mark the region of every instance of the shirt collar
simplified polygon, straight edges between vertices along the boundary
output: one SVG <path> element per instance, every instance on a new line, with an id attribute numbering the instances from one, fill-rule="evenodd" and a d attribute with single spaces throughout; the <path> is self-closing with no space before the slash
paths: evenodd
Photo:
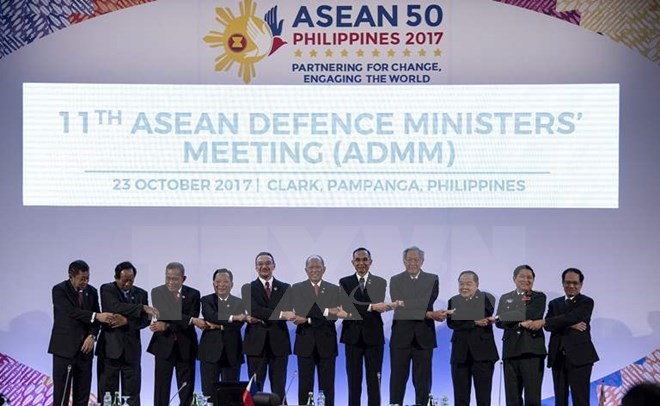
<path id="1" fill-rule="evenodd" d="M 356 271 L 355 275 L 359 283 L 360 278 L 364 278 L 365 283 L 366 283 L 370 275 L 370 274 L 368 271 L 364 276 L 360 276 Z"/>

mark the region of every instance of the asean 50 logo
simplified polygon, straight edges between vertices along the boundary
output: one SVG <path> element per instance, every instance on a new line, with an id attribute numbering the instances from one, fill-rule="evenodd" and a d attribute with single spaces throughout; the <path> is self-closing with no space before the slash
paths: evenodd
<path id="1" fill-rule="evenodd" d="M 247 85 L 256 75 L 255 64 L 276 51 L 286 43 L 281 37 L 283 23 L 283 19 L 277 20 L 277 6 L 272 7 L 265 15 L 263 19 L 256 15 L 257 4 L 251 0 L 244 0 L 239 3 L 240 14 L 236 17 L 230 8 L 216 7 L 216 21 L 225 28 L 221 31 L 212 30 L 202 39 L 212 48 L 221 48 L 222 52 L 215 58 L 215 71 L 229 71 L 235 63 L 239 64 L 238 75 Z"/>

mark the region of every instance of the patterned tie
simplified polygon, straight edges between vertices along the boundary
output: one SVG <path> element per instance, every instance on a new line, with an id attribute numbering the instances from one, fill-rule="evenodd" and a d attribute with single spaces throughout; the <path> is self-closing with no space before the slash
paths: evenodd
<path id="1" fill-rule="evenodd" d="M 124 291 L 126 292 L 123 292 L 124 297 L 127 302 L 130 302 L 130 292 L 128 291 Z"/>
<path id="2" fill-rule="evenodd" d="M 269 282 L 267 281 L 265 284 L 265 290 L 267 299 L 270 300 L 271 298 L 271 287 Z"/>
<path id="3" fill-rule="evenodd" d="M 364 277 L 360 277 L 359 280 L 359 284 L 361 293 L 364 294 L 365 286 L 365 279 Z"/>
<path id="4" fill-rule="evenodd" d="M 84 301 L 84 297 L 83 292 L 82 290 L 78 290 L 78 304 L 80 308 L 83 308 Z"/>
<path id="5" fill-rule="evenodd" d="M 319 285 L 316 283 L 313 284 L 313 285 L 315 296 L 319 297 Z"/>

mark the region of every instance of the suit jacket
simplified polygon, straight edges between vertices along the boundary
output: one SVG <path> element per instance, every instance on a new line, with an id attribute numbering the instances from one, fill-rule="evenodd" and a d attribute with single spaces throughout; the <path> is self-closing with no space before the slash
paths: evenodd
<path id="1" fill-rule="evenodd" d="M 229 317 L 233 315 L 245 313 L 245 307 L 241 299 L 230 294 L 226 301 L 221 302 L 218 296 L 214 292 L 201 298 L 202 314 L 203 318 L 207 321 L 221 326 L 221 329 L 208 329 L 203 331 L 200 341 L 198 355 L 198 359 L 202 361 L 213 362 L 218 362 L 221 358 L 224 350 L 229 366 L 236 366 L 242 364 L 244 360 L 242 349 L 242 345 L 241 330 L 243 323 L 233 321 L 229 323 Z"/>
<path id="2" fill-rule="evenodd" d="M 543 330 L 533 331 L 517 326 L 521 321 L 542 319 L 545 310 L 546 296 L 543 292 L 532 291 L 531 296 L 523 295 L 519 295 L 515 290 L 501 296 L 499 303 L 497 314 L 500 320 L 496 323 L 497 327 L 504 329 L 503 340 L 503 359 L 518 357 L 525 355 L 535 355 L 544 356 L 547 354 L 545 346 L 545 339 Z"/>
<path id="3" fill-rule="evenodd" d="M 448 309 L 455 309 L 455 313 L 447 318 L 447 326 L 453 330 L 451 341 L 452 347 L 450 362 L 454 364 L 467 362 L 469 352 L 475 361 L 497 361 L 499 357 L 495 343 L 492 325 L 481 327 L 477 326 L 474 321 L 493 316 L 494 310 L 495 298 L 489 293 L 478 290 L 469 301 L 457 294 L 448 301 Z"/>
<path id="4" fill-rule="evenodd" d="M 90 335 L 97 336 L 99 329 L 99 322 L 92 322 L 93 313 L 100 313 L 97 290 L 93 286 L 87 285 L 83 291 L 83 304 L 82 309 L 78 303 L 78 294 L 68 279 L 52 287 L 52 298 L 54 314 L 54 319 L 48 352 L 61 357 L 72 358 L 79 352 L 85 338 Z"/>
<path id="5" fill-rule="evenodd" d="M 152 289 L 153 305 L 160 311 L 160 320 L 170 325 L 165 331 L 153 333 L 147 351 L 157 357 L 164 358 L 169 357 L 176 343 L 179 348 L 182 359 L 187 360 L 196 358 L 198 345 L 195 327 L 190 321 L 192 317 L 198 317 L 200 312 L 200 295 L 199 291 L 186 285 L 182 285 L 180 298 L 178 302 L 165 284 Z"/>
<path id="6" fill-rule="evenodd" d="M 358 277 L 354 274 L 342 278 L 339 283 L 344 292 L 349 303 L 344 303 L 342 308 L 347 309 L 353 305 L 356 311 L 353 315 L 351 319 L 346 319 L 342 321 L 342 329 L 340 341 L 345 344 L 357 345 L 361 337 L 365 344 L 372 346 L 380 346 L 384 345 L 383 321 L 380 313 L 375 311 L 368 311 L 369 304 L 384 302 L 387 282 L 382 278 L 369 273 L 365 287 L 364 293 L 360 290 Z"/>
<path id="7" fill-rule="evenodd" d="M 309 279 L 295 284 L 291 288 L 291 299 L 293 308 L 297 314 L 307 318 L 308 322 L 297 326 L 295 335 L 294 352 L 297 356 L 311 357 L 316 347 L 320 357 L 325 358 L 337 356 L 337 337 L 335 325 L 337 317 L 329 314 L 326 318 L 323 314 L 326 308 L 337 308 L 340 304 L 340 291 L 338 286 L 322 280 L 319 286 L 319 293 L 318 298 L 315 294 L 313 286 Z"/>
<path id="8" fill-rule="evenodd" d="M 591 364 L 599 360 L 598 356 L 592 341 L 590 333 L 590 321 L 594 306 L 594 300 L 582 293 L 567 302 L 563 296 L 552 300 L 549 304 L 545 320 L 545 329 L 551 332 L 548 356 L 548 367 L 553 367 L 560 351 L 565 351 L 566 362 L 573 366 L 581 366 Z M 583 333 L 569 327 L 580 322 L 585 322 L 588 327 Z"/>
<path id="9" fill-rule="evenodd" d="M 425 318 L 426 311 L 433 311 L 433 305 L 438 296 L 439 284 L 437 275 L 424 272 L 420 270 L 416 281 L 412 280 L 406 271 L 393 276 L 390 281 L 390 294 L 392 301 L 403 300 L 405 307 L 399 307 L 394 311 L 390 347 L 397 348 L 409 348 L 415 338 L 421 348 L 437 348 L 434 320 Z"/>
<path id="10" fill-rule="evenodd" d="M 113 359 L 119 359 L 124 352 L 127 360 L 132 360 L 133 365 L 139 363 L 142 351 L 140 335 L 140 330 L 149 325 L 150 321 L 148 316 L 143 310 L 143 305 L 148 305 L 148 295 L 146 291 L 136 286 L 132 288 L 127 299 L 116 283 L 112 282 L 102 285 L 100 289 L 101 295 L 101 304 L 103 311 L 125 316 L 129 322 L 125 325 L 117 328 L 112 328 L 106 325 L 102 326 L 96 350 L 97 356 Z"/>
<path id="11" fill-rule="evenodd" d="M 271 299 L 267 299 L 263 284 L 257 279 L 242 287 L 242 297 L 247 308 L 248 314 L 263 321 L 263 323 L 247 324 L 243 344 L 244 353 L 250 356 L 260 356 L 267 340 L 274 355 L 282 357 L 291 354 L 290 337 L 288 328 L 285 320 L 279 318 L 280 311 L 288 311 L 292 309 L 288 290 L 290 285 L 272 278 Z"/>

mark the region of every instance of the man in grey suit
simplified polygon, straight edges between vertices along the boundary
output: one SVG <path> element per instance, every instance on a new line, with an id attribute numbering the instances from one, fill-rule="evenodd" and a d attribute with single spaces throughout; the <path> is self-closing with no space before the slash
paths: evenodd
<path id="1" fill-rule="evenodd" d="M 117 321 L 116 326 L 103 326 L 100 333 L 96 352 L 98 359 L 98 398 L 102 399 L 105 392 L 119 392 L 121 383 L 121 395 L 129 397 L 128 402 L 131 406 L 140 404 L 141 372 L 141 357 L 142 351 L 140 335 L 140 330 L 148 326 L 150 322 L 150 316 L 158 316 L 158 311 L 148 305 L 148 295 L 146 291 L 134 285 L 137 270 L 130 262 L 126 261 L 119 264 L 115 267 L 114 274 L 115 281 L 102 285 L 100 289 L 102 310 L 114 314 Z"/>
<path id="2" fill-rule="evenodd" d="M 432 382 L 432 369 L 431 365 L 433 350 L 437 345 L 434 321 L 442 321 L 446 319 L 447 312 L 442 310 L 433 311 L 433 305 L 438 295 L 439 287 L 438 276 L 421 270 L 424 260 L 424 251 L 414 246 L 404 249 L 403 254 L 403 262 L 406 270 L 393 276 L 390 281 L 390 296 L 396 307 L 393 317 L 392 331 L 390 343 L 391 365 L 390 390 L 390 404 L 403 404 L 411 363 L 413 371 L 413 384 L 415 388 L 415 400 L 417 405 L 423 405 L 427 404 Z"/>

